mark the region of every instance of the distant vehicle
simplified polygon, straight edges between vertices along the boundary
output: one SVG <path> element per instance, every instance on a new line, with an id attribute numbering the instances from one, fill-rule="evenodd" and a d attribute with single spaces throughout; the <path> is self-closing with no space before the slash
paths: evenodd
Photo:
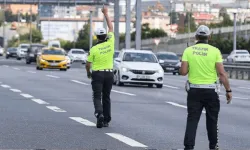
<path id="1" fill-rule="evenodd" d="M 87 53 L 82 49 L 71 49 L 68 53 L 68 55 L 73 62 L 79 62 L 86 63 L 87 59 Z"/>
<path id="2" fill-rule="evenodd" d="M 114 59 L 118 57 L 120 53 L 120 51 L 115 51 L 114 55 Z"/>
<path id="3" fill-rule="evenodd" d="M 0 47 L 4 47 L 4 38 L 0 36 Z"/>
<path id="4" fill-rule="evenodd" d="M 46 45 L 38 44 L 31 44 L 27 51 L 26 60 L 26 64 L 29 64 L 33 62 L 36 62 L 36 59 L 39 52 L 41 52 L 41 51 L 45 46 Z"/>
<path id="5" fill-rule="evenodd" d="M 125 84 L 125 83 L 144 84 L 148 85 L 149 87 L 153 87 L 154 84 L 158 87 L 156 88 L 162 88 L 163 86 L 164 72 L 162 68 L 159 63 L 157 58 L 153 52 L 145 50 L 122 50 L 120 53 L 119 58 L 118 56 L 115 60 L 114 77 L 114 84 L 121 86 Z"/>
<path id="6" fill-rule="evenodd" d="M 246 62 L 246 63 L 250 62 L 250 55 L 248 51 L 249 50 L 234 50 L 234 52 L 233 50 L 227 58 L 227 61 L 230 62 Z"/>
<path id="7" fill-rule="evenodd" d="M 29 47 L 30 47 L 30 44 L 20 44 L 17 49 L 17 60 L 22 60 L 20 59 L 25 58 Z"/>
<path id="8" fill-rule="evenodd" d="M 12 22 L 11 24 L 11 28 L 9 29 L 13 30 L 16 30 L 17 28 L 17 22 Z"/>
<path id="9" fill-rule="evenodd" d="M 9 47 L 8 49 L 7 47 L 6 58 L 7 59 L 8 59 L 12 57 L 15 58 L 17 57 L 17 48 L 15 47 Z"/>
<path id="10" fill-rule="evenodd" d="M 3 56 L 4 52 L 4 50 L 1 46 L 0 48 L 0 56 Z"/>
<path id="11" fill-rule="evenodd" d="M 61 48 L 61 46 L 60 41 L 56 40 L 52 40 L 54 41 L 49 41 L 48 43 L 48 47 L 50 47 Z"/>
<path id="12" fill-rule="evenodd" d="M 43 48 L 41 52 L 37 58 L 37 65 L 36 69 L 39 70 L 46 69 L 60 69 L 62 71 L 67 71 L 67 59 L 65 55 L 64 50 L 60 48 Z"/>
<path id="13" fill-rule="evenodd" d="M 161 65 L 165 73 L 166 72 L 170 72 L 174 74 L 172 75 L 176 75 L 178 73 L 181 66 L 181 63 L 179 58 L 176 53 L 170 52 L 159 52 L 157 53 L 156 54 L 156 55 L 159 61 L 160 61 L 160 65 Z"/>

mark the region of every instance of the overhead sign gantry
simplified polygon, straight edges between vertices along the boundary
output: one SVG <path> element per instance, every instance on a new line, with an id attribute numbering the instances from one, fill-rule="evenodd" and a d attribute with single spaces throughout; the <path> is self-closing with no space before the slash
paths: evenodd
<path id="1" fill-rule="evenodd" d="M 77 3 L 79 5 L 100 5 L 105 4 L 105 5 L 109 3 L 110 2 L 112 2 L 112 0 L 0 0 L 0 4 L 40 4 L 38 3 L 43 4 L 59 4 L 57 3 L 64 4 L 73 4 Z"/>

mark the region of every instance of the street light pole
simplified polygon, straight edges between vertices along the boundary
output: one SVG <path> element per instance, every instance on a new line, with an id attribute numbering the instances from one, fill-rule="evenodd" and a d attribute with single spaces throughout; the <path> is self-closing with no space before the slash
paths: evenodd
<path id="1" fill-rule="evenodd" d="M 237 41 L 235 40 L 237 40 L 236 29 L 236 13 L 234 13 L 234 39 L 233 46 L 233 50 L 236 50 L 237 47 L 236 46 Z"/>
<path id="2" fill-rule="evenodd" d="M 141 49 L 141 17 L 142 13 L 141 6 L 141 0 L 136 0 L 136 49 L 139 50 Z"/>
<path id="3" fill-rule="evenodd" d="M 32 3 L 30 6 L 30 45 L 32 42 Z M 34 2 L 34 1 L 33 0 L 33 2 Z"/>
<path id="4" fill-rule="evenodd" d="M 130 40 L 131 42 L 131 26 L 130 28 L 131 20 L 131 15 L 130 11 L 131 13 L 130 7 L 131 9 L 131 0 L 126 0 L 126 37 L 125 41 L 126 45 L 126 49 L 130 49 L 131 47 Z"/>
<path id="5" fill-rule="evenodd" d="M 90 26 L 89 39 L 89 51 L 91 49 L 92 45 L 92 9 L 90 12 Z"/>
<path id="6" fill-rule="evenodd" d="M 6 43 L 5 45 L 6 41 L 5 28 L 6 16 L 5 18 L 6 4 L 6 0 L 4 0 L 4 5 L 3 18 L 3 48 L 6 49 Z"/>

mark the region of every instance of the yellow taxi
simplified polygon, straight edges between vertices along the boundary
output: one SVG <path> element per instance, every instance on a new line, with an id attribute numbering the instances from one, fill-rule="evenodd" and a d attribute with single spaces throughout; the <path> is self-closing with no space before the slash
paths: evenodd
<path id="1" fill-rule="evenodd" d="M 63 71 L 67 71 L 67 58 L 66 58 L 64 50 L 60 48 L 43 48 L 39 55 L 38 53 L 37 61 L 37 65 L 36 69 L 38 70 L 47 69 L 59 69 Z"/>

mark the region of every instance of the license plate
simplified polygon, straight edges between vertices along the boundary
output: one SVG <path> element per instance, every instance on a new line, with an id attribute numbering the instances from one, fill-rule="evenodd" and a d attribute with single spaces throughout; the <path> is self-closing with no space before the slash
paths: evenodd
<path id="1" fill-rule="evenodd" d="M 34 57 L 34 54 L 31 54 L 28 56 L 33 57 Z"/>
<path id="2" fill-rule="evenodd" d="M 137 78 L 140 79 L 150 79 L 150 76 L 141 75 L 137 75 Z"/>
<path id="3" fill-rule="evenodd" d="M 174 70 L 174 68 L 166 68 L 166 70 Z"/>
<path id="4" fill-rule="evenodd" d="M 58 66 L 58 63 L 52 63 L 49 65 L 54 66 Z"/>

